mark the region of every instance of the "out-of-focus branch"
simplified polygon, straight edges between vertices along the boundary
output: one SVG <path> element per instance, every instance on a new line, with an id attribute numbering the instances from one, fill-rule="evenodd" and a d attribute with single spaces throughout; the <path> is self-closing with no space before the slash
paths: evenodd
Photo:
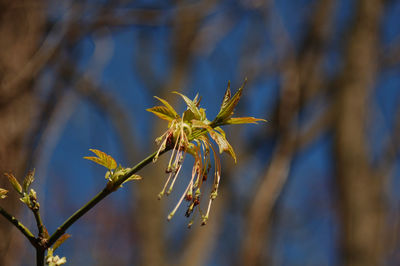
<path id="1" fill-rule="evenodd" d="M 267 235 L 270 215 L 277 199 L 280 194 L 290 172 L 290 164 L 298 143 L 298 136 L 297 119 L 298 113 L 301 107 L 300 102 L 301 92 L 307 90 L 314 94 L 320 87 L 323 80 L 323 75 L 319 75 L 320 71 L 319 69 L 324 53 L 324 47 L 332 20 L 330 14 L 333 7 L 333 0 L 326 0 L 318 3 L 314 10 L 314 14 L 321 14 L 314 17 L 310 27 L 310 31 L 306 36 L 300 56 L 296 56 L 293 51 L 284 59 L 286 63 L 282 68 L 284 75 L 284 82 L 282 86 L 283 92 L 281 96 L 281 101 L 278 106 L 279 121 L 277 127 L 280 137 L 268 169 L 259 185 L 253 201 L 250 207 L 247 223 L 245 237 L 242 249 L 242 258 L 241 263 L 248 265 L 258 265 L 263 256 L 262 254 L 263 248 L 266 243 L 265 239 Z"/>
<path id="2" fill-rule="evenodd" d="M 365 127 L 369 97 L 374 84 L 377 73 L 379 27 L 383 10 L 383 0 L 363 1 L 359 0 L 356 5 L 356 13 L 353 26 L 349 33 L 345 50 L 344 67 L 339 78 L 335 106 L 335 148 L 339 209 L 342 228 L 341 233 L 341 246 L 343 265 L 384 265 L 383 255 L 384 247 L 383 229 L 385 225 L 383 220 L 385 211 L 384 206 L 383 179 L 374 172 L 370 162 L 368 143 Z"/>
<path id="3" fill-rule="evenodd" d="M 265 237 L 268 231 L 268 221 L 273 207 L 287 179 L 290 169 L 291 160 L 294 152 L 296 136 L 297 129 L 285 124 L 288 115 L 293 116 L 287 113 L 297 109 L 294 105 L 298 105 L 299 95 L 299 82 L 296 69 L 291 68 L 289 72 L 290 77 L 287 77 L 286 82 L 283 86 L 284 91 L 280 108 L 282 117 L 281 124 L 283 134 L 281 138 L 278 142 L 277 146 L 268 169 L 260 184 L 257 186 L 257 190 L 254 199 L 251 204 L 248 217 L 245 236 L 242 247 L 242 256 L 241 264 L 252 265 L 258 265 L 262 255 L 262 251 L 265 243 Z"/>

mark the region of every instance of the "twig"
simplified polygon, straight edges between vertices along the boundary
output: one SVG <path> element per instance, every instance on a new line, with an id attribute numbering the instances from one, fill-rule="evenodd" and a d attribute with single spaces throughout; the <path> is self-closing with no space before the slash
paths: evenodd
<path id="1" fill-rule="evenodd" d="M 4 217 L 18 229 L 31 243 L 32 245 L 36 247 L 37 245 L 36 239 L 34 235 L 30 232 L 30 230 L 26 227 L 15 217 L 9 214 L 7 211 L 0 207 L 0 214 Z"/>
<path id="2" fill-rule="evenodd" d="M 140 162 L 128 172 L 125 176 L 115 183 L 113 189 L 107 186 L 87 203 L 83 207 L 78 210 L 71 216 L 59 227 L 57 229 L 51 236 L 48 240 L 46 247 L 50 247 L 65 233 L 67 229 L 81 217 L 96 205 L 103 199 L 113 192 L 114 188 L 118 187 L 131 176 L 137 172 L 152 161 L 157 153 L 156 151 L 149 156 Z M 168 150 L 166 150 L 161 153 L 164 153 Z"/>
<path id="3" fill-rule="evenodd" d="M 39 232 L 39 236 L 42 237 L 43 237 L 44 230 L 44 226 L 42 221 L 41 218 L 39 211 L 40 210 L 32 210 L 33 214 L 34 214 L 37 226 Z"/>

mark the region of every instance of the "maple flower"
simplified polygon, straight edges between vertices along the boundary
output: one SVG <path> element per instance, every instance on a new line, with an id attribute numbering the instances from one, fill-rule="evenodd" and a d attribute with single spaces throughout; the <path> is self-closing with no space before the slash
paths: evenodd
<path id="1" fill-rule="evenodd" d="M 212 201 L 216 199 L 221 177 L 221 166 L 218 152 L 221 153 L 226 152 L 231 155 L 235 162 L 237 161 L 235 153 L 232 147 L 227 140 L 225 133 L 220 126 L 232 124 L 241 124 L 254 123 L 267 120 L 250 117 L 232 117 L 234 110 L 240 99 L 245 82 L 232 97 L 231 95 L 230 82 L 227 87 L 218 115 L 211 121 L 207 119 L 205 109 L 200 107 L 200 99 L 197 94 L 193 100 L 178 92 L 174 92 L 182 97 L 187 106 L 187 110 L 180 116 L 170 104 L 165 100 L 155 96 L 163 105 L 150 108 L 146 110 L 152 112 L 160 118 L 168 121 L 168 129 L 155 141 L 159 146 L 157 153 L 153 160 L 155 162 L 161 152 L 172 150 L 168 165 L 166 169 L 168 176 L 164 185 L 158 196 L 159 200 L 165 195 L 169 195 L 172 191 L 175 183 L 181 170 L 183 162 L 187 153 L 193 156 L 195 160 L 193 166 L 190 180 L 175 207 L 168 216 L 168 221 L 172 218 L 183 201 L 187 201 L 188 205 L 185 216 L 190 217 L 197 208 L 202 220 L 202 225 L 205 225 L 208 219 L 211 207 Z M 200 204 L 205 197 L 203 184 L 208 180 L 209 173 L 211 169 L 211 154 L 214 161 L 214 169 L 212 187 L 208 199 L 206 211 L 204 211 L 200 208 Z M 218 145 L 218 151 L 210 140 L 211 139 Z M 193 221 L 192 219 L 188 226 L 192 225 Z"/>

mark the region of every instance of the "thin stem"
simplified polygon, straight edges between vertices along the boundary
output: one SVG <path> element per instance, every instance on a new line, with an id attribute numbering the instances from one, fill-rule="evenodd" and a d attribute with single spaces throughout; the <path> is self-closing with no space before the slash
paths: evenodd
<path id="1" fill-rule="evenodd" d="M 0 207 L 0 214 L 4 217 L 18 229 L 31 243 L 32 245 L 36 247 L 37 245 L 36 239 L 35 237 L 26 226 L 25 226 L 16 218 L 8 213 L 7 211 Z"/>
<path id="2" fill-rule="evenodd" d="M 39 210 L 32 210 L 33 214 L 34 214 L 37 226 L 39 232 L 39 236 L 42 237 L 43 237 L 44 230 L 44 226 L 42 221 L 41 218 Z"/>
<path id="3" fill-rule="evenodd" d="M 47 243 L 47 247 L 51 247 L 66 231 L 69 227 L 73 224 L 81 217 L 103 199 L 110 194 L 131 176 L 137 172 L 152 161 L 154 157 L 159 153 L 157 152 L 155 152 L 140 162 L 114 184 L 111 188 L 107 186 L 100 192 L 82 207 L 78 210 L 71 216 L 59 227 L 57 229 L 49 238 Z M 161 152 L 158 154 L 160 155 L 164 153 L 168 150 L 167 149 Z"/>

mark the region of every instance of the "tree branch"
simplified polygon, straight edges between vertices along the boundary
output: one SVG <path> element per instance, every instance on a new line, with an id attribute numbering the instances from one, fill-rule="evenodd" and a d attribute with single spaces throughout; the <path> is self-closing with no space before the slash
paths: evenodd
<path id="1" fill-rule="evenodd" d="M 87 203 L 66 220 L 51 236 L 48 240 L 47 247 L 51 247 L 66 231 L 67 229 L 81 217 L 116 189 L 113 188 L 117 188 L 125 181 L 131 176 L 137 172 L 152 161 L 155 156 L 158 152 L 154 152 L 135 166 L 122 178 L 118 182 L 114 183 L 114 186 L 112 187 L 107 186 Z M 166 153 L 167 150 L 165 150 L 159 154 Z"/>

